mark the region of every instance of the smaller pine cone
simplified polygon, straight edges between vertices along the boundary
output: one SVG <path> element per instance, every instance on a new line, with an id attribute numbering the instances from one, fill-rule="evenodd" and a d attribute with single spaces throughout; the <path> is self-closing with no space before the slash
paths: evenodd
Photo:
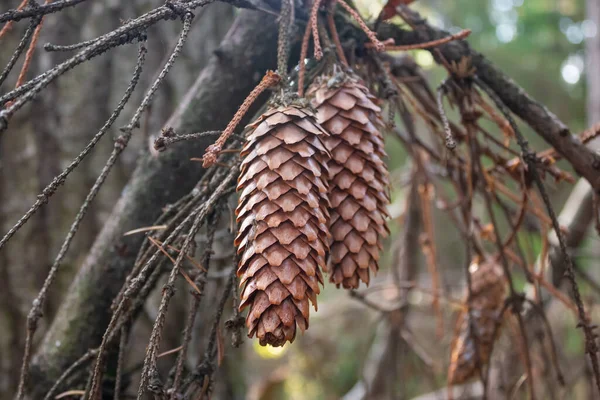
<path id="1" fill-rule="evenodd" d="M 317 310 L 317 295 L 323 282 L 321 268 L 325 267 L 325 255 L 329 250 L 328 209 L 329 205 L 326 161 L 329 155 L 321 139 L 328 134 L 316 122 L 312 112 L 305 108 L 294 106 L 281 106 L 276 108 L 271 108 L 250 125 L 246 143 L 240 155 L 243 159 L 237 189 L 240 194 L 236 212 L 239 231 L 235 243 L 241 256 L 237 272 L 244 287 L 241 298 L 240 310 L 249 307 L 246 323 L 250 337 L 257 336 L 261 345 L 281 346 L 295 339 L 297 325 L 302 332 L 309 327 L 309 300 Z"/>
<path id="2" fill-rule="evenodd" d="M 472 295 L 470 303 L 473 328 L 469 327 L 469 315 L 466 307 L 458 317 L 456 335 L 453 341 L 448 376 L 448 383 L 453 384 L 460 384 L 478 375 L 479 371 L 477 361 L 478 356 L 482 367 L 489 363 L 492 349 L 499 332 L 497 324 L 502 312 L 506 295 L 506 286 L 501 266 L 495 262 L 487 260 L 481 263 L 473 262 L 469 268 L 472 285 Z M 473 338 L 471 334 L 471 329 L 475 330 L 477 337 Z M 477 342 L 477 352 L 475 347 Z"/>
<path id="3" fill-rule="evenodd" d="M 317 112 L 317 120 L 330 135 L 323 140 L 331 154 L 328 166 L 330 173 L 330 191 L 331 210 L 330 231 L 332 235 L 331 252 L 328 261 L 328 270 L 331 282 L 349 289 L 358 287 L 361 281 L 368 285 L 370 280 L 370 271 L 377 272 L 383 238 L 390 234 L 385 221 L 388 216 L 386 207 L 389 203 L 389 173 L 384 160 L 386 156 L 383 138 L 380 132 L 383 122 L 381 118 L 381 108 L 376 104 L 377 100 L 356 76 L 344 75 L 337 75 L 333 77 L 323 76 L 316 80 L 308 90 L 308 95 Z"/>

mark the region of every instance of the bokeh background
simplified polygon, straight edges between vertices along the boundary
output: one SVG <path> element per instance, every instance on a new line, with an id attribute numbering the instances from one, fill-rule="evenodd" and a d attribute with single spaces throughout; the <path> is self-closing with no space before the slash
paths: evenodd
<path id="1" fill-rule="evenodd" d="M 219 374 L 216 399 L 354 400 L 363 398 L 410 399 L 444 387 L 456 310 L 451 301 L 444 301 L 444 330 L 438 333 L 428 293 L 429 277 L 419 248 L 415 248 L 420 274 L 415 279 L 420 290 L 413 290 L 409 296 L 410 310 L 403 330 L 391 341 L 384 337 L 389 320 L 343 291 L 327 284 L 319 300 L 319 311 L 311 315 L 311 330 L 283 348 L 259 347 L 256 341 L 246 340 L 241 349 L 227 349 Z M 590 15 L 589 9 L 600 9 L 599 0 L 578 0 L 418 0 L 413 6 L 434 25 L 455 33 L 464 28 L 473 30 L 468 42 L 578 133 L 599 120 L 600 110 L 593 107 L 592 80 L 600 81 L 600 65 L 587 62 L 597 42 L 600 15 Z M 44 186 L 79 152 L 106 119 L 126 83 L 134 59 L 124 50 L 117 49 L 111 57 L 101 56 L 59 80 L 16 118 L 10 133 L 0 138 L 0 226 L 3 233 L 24 213 Z M 41 286 L 66 231 L 113 145 L 105 139 L 54 197 L 0 253 L 0 398 L 9 398 L 15 388 L 24 342 L 23 327 L 32 300 Z M 203 16 L 195 22 L 189 43 L 154 103 L 148 117 L 106 185 L 80 231 L 46 309 L 45 323 L 51 320 L 73 276 L 133 170 L 139 152 L 147 151 L 151 138 L 166 121 L 228 29 L 236 12 L 226 4 L 215 4 L 202 10 Z M 157 0 L 106 1 L 86 3 L 64 13 L 61 21 L 48 17 L 39 44 L 49 42 L 63 44 L 89 39 L 110 30 L 128 18 L 144 13 L 164 2 Z M 398 257 L 398 238 L 408 193 L 405 183 L 411 165 L 400 142 L 390 136 L 386 142 L 394 184 L 390 226 L 393 234 L 387 244 L 382 269 L 367 294 L 375 303 L 392 306 L 397 293 L 388 283 Z M 596 398 L 588 390 L 581 335 L 572 316 L 556 304 L 549 311 L 569 387 L 553 392 L 554 398 Z M 435 213 L 435 233 L 444 290 L 448 299 L 462 297 L 464 256 L 459 237 L 441 211 Z M 177 28 L 160 23 L 149 36 L 151 51 L 142 83 L 146 87 L 178 36 Z M 592 232 L 574 255 L 579 266 L 593 276 L 600 277 L 600 238 Z M 130 352 L 138 352 L 140 362 L 156 310 L 157 292 L 136 324 Z M 179 310 L 171 315 L 163 349 L 177 348 L 187 302 L 180 298 L 176 303 Z M 425 50 L 411 53 L 435 89 L 446 73 Z M 5 65 L 26 26 L 18 24 L 0 45 L 0 65 Z M 32 76 L 63 60 L 66 54 L 46 53 L 40 49 L 35 55 Z M 541 235 L 534 231 L 518 236 L 532 263 L 541 249 Z M 356 5 L 367 19 L 374 20 L 385 2 L 378 0 L 355 0 Z M 560 209 L 572 188 L 569 183 L 549 184 L 554 204 Z M 512 365 L 502 356 L 516 346 L 510 337 L 503 339 L 493 363 Z M 582 293 L 593 311 L 597 292 L 593 285 L 582 284 Z M 544 150 L 548 146 L 524 127 L 534 150 Z M 225 244 L 217 259 L 226 264 L 232 248 Z M 526 395 L 523 387 L 517 385 L 506 390 L 517 398 Z M 3 0 L 0 11 L 17 6 L 17 0 Z M 525 278 L 516 273 L 517 287 L 524 288 Z M 200 357 L 201 339 L 190 349 Z M 14 76 L 4 84 L 3 92 L 14 84 Z M 205 329 L 200 318 L 197 337 Z M 140 91 L 130 106 L 139 104 Z M 135 356 L 129 368 L 136 369 Z M 229 237 L 225 232 L 221 238 L 226 243 Z M 203 307 L 210 311 L 210 300 Z"/>

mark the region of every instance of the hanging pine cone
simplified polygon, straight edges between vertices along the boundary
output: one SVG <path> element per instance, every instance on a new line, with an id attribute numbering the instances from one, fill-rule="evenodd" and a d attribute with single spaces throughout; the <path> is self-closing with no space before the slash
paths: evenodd
<path id="1" fill-rule="evenodd" d="M 357 288 L 361 280 L 368 285 L 370 280 L 369 269 L 376 273 L 383 238 L 390 234 L 385 221 L 388 216 L 386 207 L 389 203 L 389 172 L 383 160 L 386 156 L 383 139 L 379 129 L 384 125 L 381 116 L 381 109 L 376 103 L 376 99 L 360 81 L 357 77 L 339 73 L 333 77 L 324 76 L 316 80 L 309 89 L 308 94 L 313 106 L 317 109 L 317 120 L 330 135 L 324 141 L 331 155 L 328 165 L 330 172 L 330 191 L 331 211 L 330 230 L 332 235 L 331 252 L 328 261 L 328 270 L 330 274 L 330 281 L 345 288 Z"/>
<path id="2" fill-rule="evenodd" d="M 489 363 L 492 349 L 499 331 L 496 327 L 497 321 L 503 309 L 506 292 L 506 287 L 501 266 L 494 262 L 489 260 L 481 263 L 474 262 L 469 268 L 472 285 L 472 294 L 470 302 L 471 314 L 473 318 L 472 325 L 477 337 L 473 338 L 469 325 L 469 315 L 466 309 L 461 312 L 457 321 L 457 333 L 452 345 L 450 365 L 448 375 L 448 383 L 453 384 L 460 384 L 478 375 L 479 371 L 477 361 L 477 356 L 482 367 Z M 479 344 L 476 352 L 475 343 Z"/>
<path id="3" fill-rule="evenodd" d="M 282 346 L 287 341 L 293 342 L 296 334 L 296 324 L 302 332 L 309 327 L 309 300 L 317 310 L 316 296 L 320 291 L 319 284 L 323 283 L 321 268 L 325 267 L 325 256 L 329 250 L 328 175 L 326 161 L 330 156 L 321 140 L 328 134 L 316 123 L 312 111 L 299 106 L 281 106 L 269 109 L 250 126 L 246 143 L 241 153 L 243 160 L 237 189 L 240 193 L 239 202 L 236 212 L 240 227 L 235 243 L 241 256 L 238 268 L 238 275 L 244 288 L 241 299 L 240 310 L 250 306 L 246 322 L 250 337 L 257 336 L 261 345 Z"/>

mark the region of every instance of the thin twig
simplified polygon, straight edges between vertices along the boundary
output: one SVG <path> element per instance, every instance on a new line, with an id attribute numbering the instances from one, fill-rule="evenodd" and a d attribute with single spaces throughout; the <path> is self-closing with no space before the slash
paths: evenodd
<path id="1" fill-rule="evenodd" d="M 23 36 L 12 55 L 11 58 L 0 75 L 0 87 L 6 79 L 16 63 L 20 57 L 23 51 L 29 42 L 37 27 L 40 22 L 39 19 L 33 18 L 30 23 Z M 0 35 L 1 38 L 1 32 Z"/>
<path id="2" fill-rule="evenodd" d="M 464 39 L 469 36 L 473 32 L 469 29 L 464 29 L 457 33 L 446 37 L 431 41 L 417 44 L 407 45 L 386 45 L 385 48 L 386 51 L 405 51 L 422 49 L 426 49 L 439 46 L 456 40 L 460 40 Z M 364 47 L 374 47 L 373 43 L 367 43 Z"/>
<path id="3" fill-rule="evenodd" d="M 195 282 L 201 289 L 200 294 L 192 293 L 193 297 L 191 301 L 186 324 L 183 332 L 182 345 L 176 363 L 175 375 L 173 380 L 171 400 L 176 399 L 181 382 L 184 364 L 194 325 L 196 316 L 204 291 L 203 289 L 206 282 L 206 274 L 199 274 Z M 207 228 L 208 228 L 206 245 L 202 261 L 203 264 L 208 270 L 213 249 L 213 243 L 218 217 L 219 210 L 215 210 L 208 219 Z"/>
<path id="4" fill-rule="evenodd" d="M 277 55 L 277 71 L 283 82 L 287 78 L 288 62 L 290 47 L 290 32 L 293 28 L 294 22 L 294 0 L 283 0 L 281 3 L 281 9 L 279 19 L 278 46 Z"/>
<path id="5" fill-rule="evenodd" d="M 142 398 L 149 380 L 150 374 L 156 367 L 156 356 L 158 352 L 162 330 L 165 320 L 166 313 L 171 299 L 174 294 L 174 290 L 173 286 L 185 255 L 195 235 L 205 221 L 207 216 L 214 208 L 216 203 L 234 180 L 240 170 L 236 167 L 230 171 L 228 175 L 205 203 L 199 207 L 198 212 L 181 248 L 181 250 L 172 269 L 168 280 L 163 289 L 163 293 L 155 322 L 152 331 L 147 352 L 144 362 L 144 366 L 138 391 L 138 399 Z"/>
<path id="6" fill-rule="evenodd" d="M 309 22 L 305 29 L 304 35 L 302 40 L 300 58 L 299 62 L 298 83 L 297 93 L 300 98 L 304 97 L 304 85 L 306 70 L 306 59 L 308 54 L 308 50 L 310 38 L 312 30 Z"/>
<path id="7" fill-rule="evenodd" d="M 246 98 L 233 117 L 219 138 L 212 145 L 208 146 L 203 157 L 203 167 L 208 168 L 216 163 L 219 154 L 226 142 L 233 133 L 245 114 L 247 113 L 250 107 L 262 92 L 270 87 L 274 86 L 279 83 L 281 79 L 279 75 L 272 71 L 267 71 L 267 72 L 260 82 Z"/>
<path id="8" fill-rule="evenodd" d="M 380 52 L 385 51 L 385 46 L 377 37 L 376 33 L 371 30 L 366 24 L 358 12 L 345 2 L 345 0 L 338 0 L 337 3 L 341 5 L 356 21 L 359 25 L 362 30 L 364 31 L 376 50 Z"/>
<path id="9" fill-rule="evenodd" d="M 118 157 L 125 147 L 116 143 L 114 149 L 101 172 L 87 196 L 72 224 L 68 233 L 41 289 L 33 303 L 27 319 L 27 332 L 25 349 L 21 369 L 19 388 L 17 396 L 18 400 L 22 399 L 24 395 L 24 391 L 28 378 L 31 355 L 31 349 L 33 336 L 37 328 L 39 320 L 43 315 L 42 311 L 45 305 L 47 293 L 56 276 L 62 262 L 78 229 L 81 222 L 86 214 L 89 207 L 101 188 Z M 96 135 L 97 141 L 108 129 L 120 113 L 136 86 L 140 76 L 145 58 L 146 49 L 141 45 L 133 77 L 122 100 L 101 131 Z M 10 237 L 8 233 L 0 243 L 0 248 Z M 34 205 L 29 212 L 31 216 L 36 209 Z M 25 223 L 27 219 L 20 225 Z"/>
<path id="10" fill-rule="evenodd" d="M 456 143 L 453 137 L 452 132 L 448 118 L 444 110 L 443 101 L 443 97 L 446 92 L 446 80 L 437 88 L 437 102 L 438 110 L 443 126 L 445 134 L 445 144 L 448 149 L 453 150 L 456 148 Z"/>
<path id="11" fill-rule="evenodd" d="M 40 36 L 42 25 L 43 27 L 43 17 L 37 25 L 33 34 L 28 50 L 27 50 L 24 62 L 15 85 L 15 87 L 21 86 L 25 79 L 27 72 L 29 69 L 36 47 L 38 41 Z M 51 0 L 45 0 L 44 5 L 50 4 Z"/>
<path id="12" fill-rule="evenodd" d="M 195 133 L 179 135 L 174 134 L 172 130 L 167 129 L 154 141 L 154 149 L 160 152 L 165 150 L 170 145 L 177 142 L 191 140 L 208 137 L 219 137 L 222 133 L 222 131 L 210 131 Z"/>
<path id="13" fill-rule="evenodd" d="M 346 67 L 349 67 L 349 65 L 342 46 L 341 43 L 335 22 L 334 13 L 333 9 L 328 12 L 327 17 L 328 26 L 333 42 L 335 46 L 339 61 Z M 336 2 L 332 2 L 333 6 Z"/>
<path id="14" fill-rule="evenodd" d="M 0 15 L 0 23 L 9 21 L 16 22 L 26 18 L 29 18 L 37 16 L 41 16 L 60 11 L 65 8 L 74 6 L 87 0 L 60 0 L 52 3 L 41 6 L 35 7 L 30 6 L 25 8 L 21 7 L 15 10 L 10 10 Z"/>
<path id="15" fill-rule="evenodd" d="M 100 38 L 95 38 L 89 40 L 69 45 L 57 45 L 50 43 L 46 43 L 44 46 L 44 50 L 51 52 L 64 52 L 78 50 L 89 46 L 94 44 Z"/>
<path id="16" fill-rule="evenodd" d="M 124 359 L 124 355 L 127 342 L 128 335 L 128 331 L 126 326 L 121 328 L 119 347 L 117 361 L 117 365 L 115 381 L 114 392 L 114 400 L 119 400 L 120 398 L 122 382 L 122 378 Z"/>
<path id="17" fill-rule="evenodd" d="M 596 342 L 596 336 L 593 329 L 590 325 L 576 280 L 572 258 L 568 253 L 563 233 L 561 229 L 547 192 L 537 170 L 537 158 L 534 153 L 530 150 L 528 144 L 511 115 L 502 101 L 492 89 L 475 76 L 475 82 L 492 100 L 496 106 L 504 115 L 509 122 L 516 136 L 517 141 L 523 152 L 523 158 L 529 167 L 529 171 L 539 191 L 543 201 L 546 207 L 559 242 L 560 249 L 565 265 L 565 276 L 570 283 L 577 308 L 578 309 L 579 319 L 578 327 L 582 328 L 584 332 L 586 352 L 589 355 L 597 388 L 600 392 L 600 365 L 598 359 L 598 346 Z"/>

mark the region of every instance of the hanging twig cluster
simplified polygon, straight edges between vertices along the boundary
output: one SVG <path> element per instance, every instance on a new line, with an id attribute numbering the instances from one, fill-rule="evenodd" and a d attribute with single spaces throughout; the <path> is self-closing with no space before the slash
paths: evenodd
<path id="1" fill-rule="evenodd" d="M 162 398 L 205 398 L 211 391 L 214 373 L 223 355 L 221 326 L 225 307 L 233 291 L 233 317 L 225 322 L 237 347 L 244 321 L 239 312 L 248 309 L 245 321 L 249 337 L 257 337 L 261 345 L 283 346 L 309 327 L 310 304 L 316 309 L 324 272 L 335 286 L 350 289 L 354 297 L 389 317 L 405 307 L 408 290 L 423 290 L 431 296 L 439 336 L 445 331 L 442 308 L 449 295 L 442 290 L 434 213 L 436 208 L 446 211 L 464 244 L 466 287 L 449 355 L 448 383 L 452 385 L 479 377 L 486 393 L 494 345 L 503 332 L 510 331 L 522 350 L 522 362 L 531 399 L 536 396 L 528 330 L 523 316 L 526 308 L 546 319 L 538 300 L 542 289 L 550 292 L 579 318 L 596 383 L 600 386 L 596 337 L 579 291 L 564 238 L 544 185 L 544 179 L 573 182 L 573 176 L 555 164 L 563 152 L 553 148 L 535 155 L 530 149 L 500 94 L 481 79 L 471 57 L 448 60 L 439 48 L 468 37 L 470 30 L 408 44 L 381 39 L 345 1 L 316 1 L 300 10 L 307 20 L 298 17 L 296 2 L 284 0 L 281 5 L 277 72 L 268 71 L 223 131 L 180 135 L 167 128 L 155 142 L 155 150 L 164 151 L 174 142 L 221 135 L 200 160 L 208 169 L 193 191 L 167 209 L 154 225 L 129 232 L 147 235 L 136 261 L 112 307 L 113 314 L 100 345 L 85 354 L 64 372 L 45 397 L 51 399 L 61 392 L 95 400 L 102 395 L 109 348 L 118 348 L 114 396 L 118 399 L 123 389 L 125 348 L 131 324 L 161 276 L 168 275 L 143 363 L 137 398 L 150 392 Z M 44 16 L 86 0 L 63 0 L 34 6 L 24 0 L 17 9 L 0 14 L 0 41 L 13 23 L 27 17 L 31 22 L 0 78 L 1 85 L 29 45 L 16 88 L 0 97 L 0 133 L 7 129 L 13 115 L 58 77 L 81 64 L 118 46 L 140 42 L 138 60 L 126 93 L 107 122 L 75 160 L 45 188 L 31 208 L 0 241 L 0 249 L 55 192 L 113 125 L 138 83 L 147 51 L 144 44 L 147 29 L 159 21 L 181 18 L 182 26 L 179 40 L 167 62 L 115 143 L 115 148 L 72 225 L 28 317 L 26 346 L 17 398 L 23 398 L 28 383 L 33 337 L 50 287 L 83 218 L 185 44 L 196 9 L 213 0 L 170 2 L 96 39 L 65 46 L 46 44 L 46 51 L 78 51 L 73 57 L 31 80 L 24 80 Z M 402 303 L 388 307 L 369 301 L 368 292 L 354 292 L 362 283 L 373 286 L 388 230 L 391 179 L 386 164 L 384 134 L 402 141 L 412 162 L 410 213 L 422 230 L 419 241 L 432 286 L 429 292 L 399 278 L 394 280 Z M 227 210 L 226 201 L 237 189 L 238 201 L 235 220 L 238 224 L 236 265 L 222 277 L 222 289 L 203 358 L 190 372 L 184 366 L 194 324 L 209 275 L 216 223 Z M 555 230 L 574 297 L 574 303 L 544 278 L 544 269 L 532 266 L 517 236 L 526 224 L 537 225 L 543 234 Z M 192 296 L 180 347 L 176 349 L 177 359 L 168 378 L 161 377 L 157 367 L 164 326 L 175 283 L 180 276 L 190 285 Z M 449 74 L 434 93 L 409 56 L 390 56 L 390 52 L 428 48 Z M 423 32 L 418 18 L 405 7 L 411 0 L 389 2 L 376 24 L 399 14 L 418 36 Z M 244 137 L 235 133 L 242 119 L 262 92 L 270 89 L 274 92 L 267 106 L 247 128 Z M 288 70 L 294 25 L 305 25 L 298 68 Z M 532 298 L 516 290 L 513 274 L 522 273 L 535 290 Z M 545 324 L 557 382 L 563 383 L 549 324 Z M 207 230 L 200 262 L 194 259 L 196 237 L 202 226 Z M 66 391 L 65 383 L 75 380 L 87 382 L 84 391 Z M 599 135 L 600 129 L 592 129 L 580 137 L 584 143 Z M 236 273 L 242 288 L 237 305 Z M 446 105 L 452 108 L 457 119 L 446 114 Z M 547 259 L 547 242 L 539 259 Z M 236 6 L 253 7 L 245 2 L 234 1 Z M 308 56 L 312 38 L 313 57 Z"/>

